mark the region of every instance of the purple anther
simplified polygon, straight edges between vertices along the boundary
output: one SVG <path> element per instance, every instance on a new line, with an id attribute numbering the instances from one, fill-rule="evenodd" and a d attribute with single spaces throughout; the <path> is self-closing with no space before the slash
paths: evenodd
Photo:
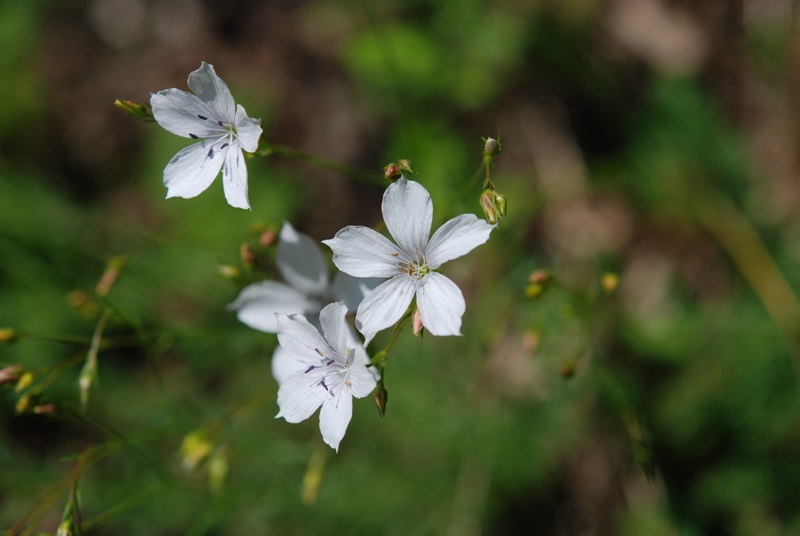
<path id="1" fill-rule="evenodd" d="M 310 366 L 307 370 L 306 368 L 305 373 L 307 373 L 315 369 L 316 367 L 312 365 L 313 366 Z"/>
<path id="2" fill-rule="evenodd" d="M 328 366 L 332 365 L 335 361 L 332 359 L 326 363 L 326 366 Z"/>
<path id="3" fill-rule="evenodd" d="M 324 379 L 320 381 L 320 385 L 327 391 L 329 390 L 327 385 L 325 383 Z"/>
<path id="4" fill-rule="evenodd" d="M 212 158 L 214 153 L 213 148 L 214 147 L 210 148 L 207 154 L 207 156 L 208 158 Z"/>
<path id="5" fill-rule="evenodd" d="M 201 115 L 197 114 L 199 115 L 197 117 L 202 120 L 208 120 L 208 117 Z"/>
<path id="6" fill-rule="evenodd" d="M 224 125 L 225 124 L 221 121 L 218 121 L 219 126 L 223 127 Z"/>
<path id="7" fill-rule="evenodd" d="M 189 134 L 190 138 L 194 139 L 198 139 L 198 136 L 194 134 L 191 133 Z"/>
<path id="8" fill-rule="evenodd" d="M 221 145 L 220 149 L 224 149 L 224 148 L 228 147 L 229 144 L 227 142 Z"/>

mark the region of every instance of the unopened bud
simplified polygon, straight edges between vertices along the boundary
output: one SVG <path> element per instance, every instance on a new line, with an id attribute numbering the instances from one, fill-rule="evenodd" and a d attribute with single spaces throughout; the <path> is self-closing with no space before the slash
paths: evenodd
<path id="1" fill-rule="evenodd" d="M 259 239 L 259 245 L 264 248 L 266 248 L 274 244 L 278 236 L 276 232 L 271 229 L 267 229 L 260 234 Z"/>
<path id="2" fill-rule="evenodd" d="M 11 365 L 0 369 L 0 385 L 15 383 L 19 380 L 24 369 L 21 365 Z"/>
<path id="3" fill-rule="evenodd" d="M 501 220 L 504 220 L 507 212 L 507 200 L 505 196 L 494 190 L 494 195 L 497 208 Z"/>
<path id="4" fill-rule="evenodd" d="M 388 392 L 386 389 L 382 380 L 380 380 L 374 392 L 373 397 L 374 402 L 378 410 L 382 419 L 385 416 L 386 408 L 388 401 Z"/>
<path id="5" fill-rule="evenodd" d="M 484 154 L 488 156 L 493 157 L 499 155 L 501 151 L 501 146 L 498 140 L 491 137 L 486 138 L 482 138 L 484 142 Z"/>
<path id="6" fill-rule="evenodd" d="M 101 297 L 106 296 L 115 282 L 120 272 L 126 263 L 126 258 L 117 256 L 112 258 L 108 261 L 104 272 L 95 288 L 95 293 Z"/>
<path id="7" fill-rule="evenodd" d="M 401 172 L 412 174 L 416 174 L 416 172 L 413 168 L 410 160 L 406 159 L 402 159 L 398 161 L 398 166 Z"/>
<path id="8" fill-rule="evenodd" d="M 244 265 L 251 268 L 255 265 L 256 258 L 251 246 L 246 242 L 241 244 L 240 251 L 240 257 Z"/>
<path id="9" fill-rule="evenodd" d="M 34 380 L 34 374 L 30 372 L 24 372 L 20 377 L 15 388 L 16 393 L 20 393 L 25 390 L 31 386 Z"/>
<path id="10" fill-rule="evenodd" d="M 541 285 L 549 281 L 551 275 L 549 271 L 544 269 L 538 269 L 533 272 L 529 275 L 528 280 L 531 284 L 539 284 Z"/>
<path id="11" fill-rule="evenodd" d="M 491 224 L 497 224 L 499 217 L 499 212 L 496 206 L 494 196 L 492 191 L 486 188 L 480 196 L 480 204 L 487 221 Z"/>
<path id="12" fill-rule="evenodd" d="M 0 328 L 0 344 L 4 343 L 9 344 L 18 340 L 19 336 L 17 332 L 12 328 L 7 327 L 5 328 Z"/>
<path id="13" fill-rule="evenodd" d="M 88 406 L 89 394 L 95 378 L 96 369 L 90 366 L 88 361 L 80 373 L 78 381 L 80 399 L 81 401 L 81 407 L 84 409 Z"/>
<path id="14" fill-rule="evenodd" d="M 568 360 L 561 364 L 560 368 L 559 373 L 563 378 L 568 379 L 573 377 L 575 373 L 575 362 L 572 360 Z"/>
<path id="15" fill-rule="evenodd" d="M 530 284 L 525 289 L 525 294 L 526 298 L 532 299 L 537 297 L 543 292 L 544 288 L 541 284 Z"/>
<path id="16" fill-rule="evenodd" d="M 33 408 L 33 413 L 41 415 L 53 415 L 57 413 L 57 409 L 55 405 L 51 403 L 46 404 L 42 404 L 38 405 Z"/>
<path id="17" fill-rule="evenodd" d="M 185 470 L 193 470 L 211 453 L 213 446 L 202 431 L 195 431 L 188 434 L 184 439 L 180 448 L 180 454 L 182 458 L 182 465 Z"/>
<path id="18" fill-rule="evenodd" d="M 218 274 L 224 278 L 230 280 L 235 280 L 241 278 L 241 271 L 236 267 L 228 265 L 220 265 L 217 270 Z"/>
<path id="19" fill-rule="evenodd" d="M 74 524 L 71 519 L 66 519 L 60 523 L 57 529 L 56 536 L 73 536 L 76 534 L 74 528 Z"/>
<path id="20" fill-rule="evenodd" d="M 493 184 L 484 189 L 480 197 L 480 203 L 481 207 L 484 212 L 486 219 L 489 223 L 494 224 L 500 221 L 504 221 L 507 208 L 507 202 L 505 197 L 494 189 Z"/>
<path id="21" fill-rule="evenodd" d="M 600 283 L 602 288 L 606 294 L 611 294 L 617 287 L 619 283 L 619 278 L 616 274 L 609 272 L 605 272 L 601 277 Z"/>
<path id="22" fill-rule="evenodd" d="M 115 106 L 129 116 L 135 119 L 145 121 L 152 121 L 154 120 L 150 111 L 145 104 L 134 102 L 135 101 L 117 99 L 114 103 Z"/>
<path id="23" fill-rule="evenodd" d="M 24 394 L 26 395 L 21 396 L 18 400 L 15 408 L 17 413 L 23 413 L 27 411 L 30 407 L 32 402 L 32 395 L 28 393 Z"/>
<path id="24" fill-rule="evenodd" d="M 217 448 L 209 460 L 208 468 L 209 484 L 212 494 L 219 495 L 223 490 L 229 469 L 229 464 L 227 451 L 222 448 Z"/>
<path id="25" fill-rule="evenodd" d="M 387 180 L 392 181 L 398 180 L 402 175 L 402 173 L 398 165 L 394 163 L 391 163 L 384 167 L 384 175 Z"/>
<path id="26" fill-rule="evenodd" d="M 415 308 L 412 318 L 412 324 L 413 334 L 416 336 L 420 335 L 423 331 L 424 327 L 419 310 L 418 308 Z"/>

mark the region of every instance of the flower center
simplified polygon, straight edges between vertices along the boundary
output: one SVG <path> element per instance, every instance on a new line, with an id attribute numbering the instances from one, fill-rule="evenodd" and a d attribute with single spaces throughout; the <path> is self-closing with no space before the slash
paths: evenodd
<path id="1" fill-rule="evenodd" d="M 418 255 L 415 259 L 402 263 L 398 263 L 397 266 L 401 272 L 407 274 L 411 279 L 420 280 L 432 270 L 427 266 L 427 262 L 423 255 Z"/>

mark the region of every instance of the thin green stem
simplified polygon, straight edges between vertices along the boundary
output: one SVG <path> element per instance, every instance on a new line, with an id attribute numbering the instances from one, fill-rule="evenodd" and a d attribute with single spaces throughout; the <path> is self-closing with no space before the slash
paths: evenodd
<path id="1" fill-rule="evenodd" d="M 378 174 L 373 174 L 364 170 L 332 160 L 321 157 L 283 145 L 264 143 L 262 141 L 262 145 L 255 154 L 257 156 L 267 156 L 276 154 L 311 164 L 315 166 L 337 172 L 352 177 L 368 184 L 383 186 L 383 182 Z"/>

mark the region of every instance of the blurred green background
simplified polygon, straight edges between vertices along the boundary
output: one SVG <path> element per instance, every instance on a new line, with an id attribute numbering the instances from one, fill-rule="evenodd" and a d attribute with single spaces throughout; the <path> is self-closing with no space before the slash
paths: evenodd
<path id="1" fill-rule="evenodd" d="M 11 535 L 55 533 L 76 482 L 83 533 L 95 535 L 383 534 L 388 535 L 787 535 L 800 533 L 800 306 L 795 291 L 800 287 L 800 76 L 796 2 L 789 0 L 408 0 L 402 1 L 0 0 L 0 278 L 0 328 L 0 368 L 14 364 L 31 373 L 31 384 L 7 382 L 0 393 L 0 529 Z M 359 400 L 338 455 L 321 443 L 316 416 L 298 426 L 275 420 L 277 387 L 269 370 L 276 337 L 244 327 L 226 307 L 246 283 L 273 276 L 274 246 L 261 246 L 261 235 L 287 221 L 321 241 L 349 223 L 375 226 L 380 222 L 381 166 L 401 158 L 411 159 L 435 206 L 435 226 L 464 211 L 479 214 L 481 138 L 500 134 L 503 150 L 491 172 L 495 185 L 508 198 L 509 214 L 486 245 L 443 269 L 464 291 L 468 306 L 460 339 L 401 336 L 386 370 L 389 410 L 382 420 L 369 399 Z M 151 124 L 139 124 L 112 107 L 116 98 L 147 102 L 150 92 L 186 85 L 186 76 L 203 61 L 210 62 L 251 116 L 262 117 L 265 139 L 361 169 L 376 176 L 373 184 L 277 155 L 249 160 L 251 213 L 227 206 L 219 179 L 196 200 L 163 199 L 162 168 L 186 142 Z M 99 350 L 97 380 L 82 413 L 78 379 L 103 310 L 111 311 Z M 107 296 L 95 289 L 109 266 L 124 265 Z M 256 253 L 256 267 L 243 265 L 239 250 L 244 242 Z"/>

